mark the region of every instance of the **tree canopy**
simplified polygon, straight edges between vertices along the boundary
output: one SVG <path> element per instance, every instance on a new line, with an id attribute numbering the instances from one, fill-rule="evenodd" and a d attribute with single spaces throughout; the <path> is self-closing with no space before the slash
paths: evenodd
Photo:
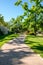
<path id="1" fill-rule="evenodd" d="M 24 2 L 23 4 L 22 0 L 16 0 L 18 1 L 14 4 L 17 6 L 20 6 L 18 5 L 22 6 L 22 7 L 24 10 L 24 16 L 26 16 L 28 18 L 26 19 L 25 20 L 27 24 L 26 23 L 27 28 L 30 27 L 31 27 L 31 30 L 33 27 L 35 35 L 36 35 L 37 30 L 38 30 L 43 27 L 42 26 L 43 19 L 42 21 L 43 17 L 42 14 L 43 16 L 43 5 L 41 3 L 43 0 L 30 0 L 30 3 L 34 3 L 32 2 L 36 3 L 34 5 L 33 4 L 31 8 L 27 7 L 29 6 L 28 2 Z"/>

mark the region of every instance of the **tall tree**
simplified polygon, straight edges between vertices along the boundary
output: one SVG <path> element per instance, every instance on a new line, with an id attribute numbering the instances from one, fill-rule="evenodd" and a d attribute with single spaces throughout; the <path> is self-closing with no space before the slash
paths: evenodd
<path id="1" fill-rule="evenodd" d="M 21 22 L 23 18 L 23 16 L 18 16 L 15 20 L 13 17 L 10 21 L 10 27 L 13 33 L 13 31 L 21 31 L 22 27 L 22 22 Z"/>
<path id="2" fill-rule="evenodd" d="M 4 25 L 4 18 L 0 13 L 0 25 Z"/>
<path id="3" fill-rule="evenodd" d="M 36 37 L 36 34 L 38 27 L 36 27 L 40 24 L 38 24 L 40 17 L 39 17 L 42 12 L 43 15 L 43 7 L 41 3 L 43 0 L 31 0 L 29 1 L 33 3 L 34 1 L 35 5 L 31 5 L 33 6 L 29 9 L 28 4 L 28 2 L 26 2 L 22 3 L 22 0 L 19 0 L 14 4 L 18 6 L 20 4 L 24 10 L 25 14 L 25 17 L 26 15 L 29 20 L 28 22 L 32 21 L 31 22 L 33 21 L 34 23 L 33 22 L 34 25 L 33 26 L 35 35 Z"/>

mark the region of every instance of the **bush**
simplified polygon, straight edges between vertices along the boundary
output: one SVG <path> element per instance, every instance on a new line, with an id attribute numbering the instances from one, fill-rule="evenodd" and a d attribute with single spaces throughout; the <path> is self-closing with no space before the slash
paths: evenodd
<path id="1" fill-rule="evenodd" d="M 1 30 L 0 28 L 0 35 L 4 35 L 2 31 Z"/>

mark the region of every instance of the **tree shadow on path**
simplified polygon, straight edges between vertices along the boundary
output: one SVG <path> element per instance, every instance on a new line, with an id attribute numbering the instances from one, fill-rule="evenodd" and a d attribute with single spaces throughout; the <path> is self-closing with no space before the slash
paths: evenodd
<path id="1" fill-rule="evenodd" d="M 24 37 L 19 37 L 21 38 L 17 38 L 13 40 L 14 41 L 7 43 L 11 45 L 11 44 L 14 45 L 15 44 L 19 46 L 16 48 L 8 49 L 4 49 L 8 52 L 4 52 L 3 50 L 0 50 L 0 65 L 24 65 L 26 64 L 22 61 L 21 60 L 21 59 L 31 56 L 33 53 L 34 55 L 34 52 L 28 51 L 27 50 L 29 50 L 29 48 L 25 46 L 22 47 L 22 45 L 20 48 L 19 44 L 23 44 L 24 42 Z M 26 50 L 24 49 L 28 49 Z"/>

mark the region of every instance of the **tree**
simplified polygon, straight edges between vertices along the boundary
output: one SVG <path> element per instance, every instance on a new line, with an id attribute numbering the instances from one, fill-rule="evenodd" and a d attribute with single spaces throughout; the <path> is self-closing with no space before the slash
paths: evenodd
<path id="1" fill-rule="evenodd" d="M 19 1 L 19 0 L 14 4 L 18 6 L 20 4 L 24 10 L 25 14 L 25 17 L 26 15 L 28 20 L 29 18 L 28 22 L 31 22 L 29 21 L 33 22 L 33 27 L 35 35 L 36 37 L 36 33 L 38 29 L 39 23 L 38 25 L 39 21 L 40 17 L 39 17 L 42 12 L 43 15 L 43 7 L 41 3 L 43 0 L 30 0 L 30 1 L 35 3 L 35 5 L 31 5 L 33 6 L 29 9 L 28 4 L 27 2 L 22 3 L 22 0 Z M 41 23 L 41 22 L 40 21 L 40 23 Z M 27 24 L 28 24 L 28 23 L 27 22 Z"/>
<path id="2" fill-rule="evenodd" d="M 43 14 L 42 13 L 40 14 L 39 25 L 40 27 L 43 32 Z"/>
<path id="3" fill-rule="evenodd" d="M 4 18 L 0 13 L 0 25 L 4 25 Z"/>
<path id="4" fill-rule="evenodd" d="M 22 22 L 21 22 L 23 18 L 23 16 L 18 16 L 15 20 L 13 17 L 10 21 L 10 27 L 13 33 L 14 32 L 18 32 L 16 31 L 20 32 L 22 29 Z"/>
<path id="5" fill-rule="evenodd" d="M 5 22 L 4 19 L 4 15 L 3 17 L 0 13 L 0 27 L 1 25 L 8 28 L 9 28 L 9 26 L 8 22 Z"/>

